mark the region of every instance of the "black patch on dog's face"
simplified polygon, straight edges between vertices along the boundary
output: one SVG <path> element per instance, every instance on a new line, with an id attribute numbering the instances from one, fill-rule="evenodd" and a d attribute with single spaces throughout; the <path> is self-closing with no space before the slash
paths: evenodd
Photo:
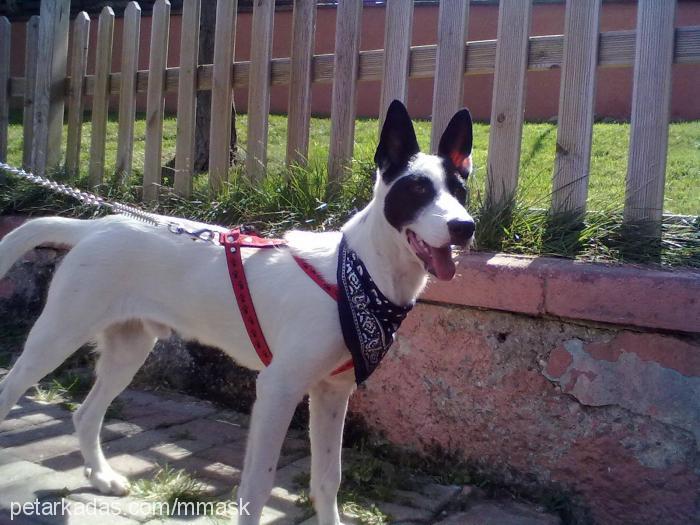
<path id="1" fill-rule="evenodd" d="M 400 231 L 406 225 L 414 221 L 423 208 L 435 199 L 437 192 L 431 179 L 427 176 L 417 173 L 404 176 L 393 184 L 385 197 L 384 212 L 387 221 L 395 228 Z"/>
<path id="2" fill-rule="evenodd" d="M 465 206 L 467 198 L 466 181 L 460 174 L 449 159 L 443 158 L 443 164 L 445 172 L 445 181 L 448 192 L 461 204 Z"/>

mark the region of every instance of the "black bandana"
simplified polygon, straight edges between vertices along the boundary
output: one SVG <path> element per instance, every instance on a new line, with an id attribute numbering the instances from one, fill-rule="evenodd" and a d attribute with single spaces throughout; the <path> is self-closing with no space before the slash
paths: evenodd
<path id="1" fill-rule="evenodd" d="M 337 278 L 339 292 L 338 305 L 341 327 L 345 343 L 352 356 L 357 384 L 364 382 L 377 367 L 393 342 L 395 333 L 413 305 L 399 306 L 391 302 L 377 287 L 363 263 L 356 253 L 348 247 L 344 235 L 339 246 Z"/>

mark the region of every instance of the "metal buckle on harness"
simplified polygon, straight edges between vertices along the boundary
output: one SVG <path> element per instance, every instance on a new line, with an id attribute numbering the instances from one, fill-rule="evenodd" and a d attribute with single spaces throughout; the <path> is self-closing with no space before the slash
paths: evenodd
<path id="1" fill-rule="evenodd" d="M 170 222 L 168 225 L 168 230 L 172 233 L 178 235 L 186 234 L 193 238 L 193 240 L 201 240 L 207 242 L 213 242 L 216 236 L 214 230 L 207 228 L 203 228 L 191 231 L 185 228 L 178 223 Z"/>

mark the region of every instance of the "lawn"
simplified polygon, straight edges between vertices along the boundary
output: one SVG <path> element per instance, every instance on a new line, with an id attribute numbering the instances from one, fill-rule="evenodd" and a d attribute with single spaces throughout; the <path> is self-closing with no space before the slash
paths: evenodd
<path id="1" fill-rule="evenodd" d="M 588 201 L 588 214 L 585 227 L 573 237 L 558 230 L 553 232 L 544 212 L 549 206 L 556 139 L 556 125 L 551 123 L 527 123 L 524 128 L 516 212 L 506 220 L 500 216 L 482 219 L 480 246 L 486 249 L 498 249 L 520 253 L 541 253 L 598 260 L 629 259 L 619 248 L 620 214 L 623 207 L 629 131 L 628 123 L 596 123 L 594 127 Z M 338 199 L 325 203 L 325 182 L 330 120 L 320 118 L 311 119 L 309 168 L 287 172 L 284 163 L 286 144 L 286 116 L 270 116 L 267 178 L 261 185 L 253 187 L 241 175 L 241 168 L 233 170 L 230 187 L 215 199 L 208 198 L 206 175 L 195 179 L 196 198 L 188 202 L 171 196 L 161 204 L 160 210 L 219 223 L 254 222 L 267 232 L 274 233 L 301 224 L 311 228 L 337 227 L 354 208 L 365 204 L 371 190 L 372 161 L 378 133 L 378 121 L 371 119 L 357 120 L 355 136 L 355 157 L 351 174 Z M 700 213 L 700 121 L 674 123 L 670 125 L 664 206 L 665 213 L 696 216 Z M 697 219 L 680 226 L 673 221 L 665 225 L 661 260 L 663 264 L 700 265 L 700 242 Z M 489 125 L 477 122 L 474 127 L 474 163 L 476 168 L 470 184 L 471 210 L 479 217 L 484 195 Z M 30 189 L 14 187 L 0 193 L 0 214 L 39 208 L 56 211 L 50 203 L 39 203 L 45 196 Z M 106 157 L 107 183 L 101 192 L 127 200 L 134 198 L 134 192 L 126 193 L 112 180 L 117 146 L 117 124 L 113 117 L 108 124 Z M 135 127 L 133 186 L 139 186 L 144 161 L 145 120 L 139 115 Z M 20 122 L 15 120 L 10 127 L 8 162 L 17 165 L 21 162 L 22 134 Z M 163 165 L 172 159 L 175 152 L 176 119 L 171 117 L 165 120 L 163 134 Z M 87 171 L 90 140 L 90 123 L 83 127 L 81 157 L 81 178 Z M 426 150 L 429 144 L 430 121 L 415 121 L 419 144 Z M 247 130 L 245 115 L 238 115 L 237 126 L 240 147 L 244 156 Z M 57 204 L 62 210 L 71 204 Z"/>

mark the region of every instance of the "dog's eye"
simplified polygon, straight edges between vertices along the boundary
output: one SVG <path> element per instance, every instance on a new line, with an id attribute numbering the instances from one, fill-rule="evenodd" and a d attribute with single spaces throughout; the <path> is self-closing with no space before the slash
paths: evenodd
<path id="1" fill-rule="evenodd" d="M 416 194 L 419 195 L 423 195 L 428 191 L 426 185 L 420 182 L 416 182 L 411 185 L 411 191 Z"/>

